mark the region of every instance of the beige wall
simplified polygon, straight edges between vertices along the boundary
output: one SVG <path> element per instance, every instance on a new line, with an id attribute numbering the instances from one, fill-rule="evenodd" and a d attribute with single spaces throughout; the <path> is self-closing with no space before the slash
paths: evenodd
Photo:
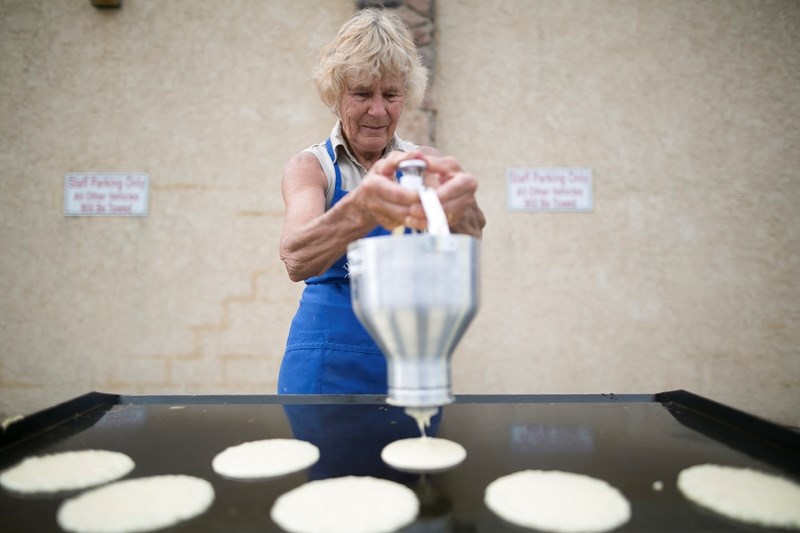
<path id="1" fill-rule="evenodd" d="M 800 422 L 800 38 L 800 6 L 797 2 L 715 1 L 531 1 L 469 1 L 469 8 L 450 2 L 439 2 L 438 144 L 483 178 L 480 196 L 490 221 L 484 237 L 485 302 L 455 366 L 457 388 L 462 391 L 549 392 L 650 392 L 682 387 L 784 421 Z M 513 166 L 585 166 L 594 169 L 594 212 L 590 214 L 510 214 L 505 208 L 504 171 Z"/>
<path id="2" fill-rule="evenodd" d="M 783 422 L 800 424 L 800 152 L 800 4 L 793 1 L 463 1 L 441 0 L 436 4 L 436 144 L 481 178 L 480 201 L 489 219 L 484 241 L 483 308 L 454 357 L 455 392 L 540 393 L 652 392 L 682 387 Z M 276 253 L 281 217 L 280 172 L 287 157 L 328 134 L 333 118 L 317 101 L 309 76 L 316 51 L 354 8 L 352 0 L 289 1 L 125 0 L 122 10 L 97 11 L 84 1 L 0 1 L 0 244 L 0 343 L 0 414 L 26 413 L 93 389 L 123 393 L 273 393 L 286 332 L 301 286 L 289 282 Z M 511 213 L 505 207 L 505 169 L 514 166 L 585 166 L 594 169 L 594 212 L 581 214 Z M 147 171 L 151 180 L 150 212 L 146 218 L 65 218 L 62 213 L 64 173 L 73 171 Z"/>

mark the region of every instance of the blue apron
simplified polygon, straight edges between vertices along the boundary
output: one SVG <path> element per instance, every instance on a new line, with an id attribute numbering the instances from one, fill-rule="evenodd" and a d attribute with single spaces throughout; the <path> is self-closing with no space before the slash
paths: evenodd
<path id="1" fill-rule="evenodd" d="M 307 279 L 297 312 L 292 322 L 278 380 L 278 394 L 387 394 L 387 378 L 386 361 L 383 354 L 358 320 L 352 309 L 346 254 L 338 260 L 322 275 Z M 325 144 L 335 170 L 335 185 L 331 208 L 348 193 L 342 190 L 341 172 L 329 137 Z M 388 230 L 378 226 L 365 237 L 371 237 L 390 234 Z"/>

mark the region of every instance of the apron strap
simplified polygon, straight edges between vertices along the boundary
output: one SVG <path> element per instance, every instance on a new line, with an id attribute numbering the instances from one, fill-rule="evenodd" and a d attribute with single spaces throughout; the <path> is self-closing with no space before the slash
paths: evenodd
<path id="1" fill-rule="evenodd" d="M 341 191 L 341 173 L 340 168 L 336 159 L 332 144 L 330 137 L 326 141 L 325 145 L 329 156 L 333 164 L 335 172 L 335 191 Z"/>

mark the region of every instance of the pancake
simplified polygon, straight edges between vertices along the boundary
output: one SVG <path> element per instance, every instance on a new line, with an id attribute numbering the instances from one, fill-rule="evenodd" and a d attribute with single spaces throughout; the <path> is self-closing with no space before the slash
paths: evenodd
<path id="1" fill-rule="evenodd" d="M 134 461 L 127 455 L 119 452 L 89 449 L 91 450 L 69 451 L 26 458 L 22 462 L 0 474 L 0 486 L 12 492 L 23 494 L 42 494 L 83 489 L 116 480 L 128 474 L 135 466 Z"/>
<path id="2" fill-rule="evenodd" d="M 235 479 L 262 479 L 280 476 L 299 471 L 311 466 L 319 460 L 319 449 L 314 445 L 305 441 L 293 439 L 269 439 L 256 441 L 246 442 L 239 445 L 230 447 L 219 453 L 212 461 L 212 470 L 225 477 Z"/>
<path id="3" fill-rule="evenodd" d="M 309 482 L 280 496 L 275 502 L 271 511 L 272 520 L 289 533 L 387 533 L 394 532 L 412 523 L 419 512 L 419 502 L 414 492 L 403 485 L 387 480 L 370 477 L 347 476 Z"/>
<path id="4" fill-rule="evenodd" d="M 121 481 L 97 488 L 65 501 L 58 510 L 57 521 L 64 530 L 77 533 L 130 533 L 156 530 L 174 525 L 204 513 L 214 500 L 214 491 L 210 483 L 202 479 L 184 475 L 163 475 Z"/>
<path id="5" fill-rule="evenodd" d="M 750 524 L 773 527 L 800 529 L 800 485 L 787 479 L 752 469 L 708 464 L 689 467 L 680 472 L 677 483 L 680 492 L 689 500 L 705 508 L 731 519 Z"/>
<path id="6" fill-rule="evenodd" d="M 424 437 L 398 440 L 389 444 L 382 450 L 381 457 L 386 464 L 400 471 L 415 473 L 428 473 L 444 471 L 455 467 L 463 462 L 467 454 L 465 449 L 459 444 L 445 439 L 429 437 Z"/>
<path id="7" fill-rule="evenodd" d="M 612 530 L 626 523 L 630 518 L 630 505 L 627 499 L 615 488 L 604 481 L 580 474 L 558 471 L 525 470 L 501 477 L 486 486 L 484 501 L 488 508 L 506 521 L 518 526 L 556 533 L 598 533 Z"/>

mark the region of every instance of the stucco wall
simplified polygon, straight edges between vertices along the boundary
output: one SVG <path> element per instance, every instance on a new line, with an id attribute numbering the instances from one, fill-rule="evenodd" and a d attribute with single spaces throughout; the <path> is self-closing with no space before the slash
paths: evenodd
<path id="1" fill-rule="evenodd" d="M 458 157 L 481 181 L 479 198 L 489 220 L 484 239 L 483 307 L 454 358 L 455 392 L 649 392 L 682 387 L 783 422 L 800 424 L 800 131 L 800 6 L 794 1 L 455 1 L 439 0 L 436 10 L 435 134 L 437 147 Z M 333 117 L 317 100 L 309 75 L 318 49 L 355 7 L 351 0 L 290 1 L 125 0 L 121 10 L 95 10 L 88 2 L 0 0 L 0 245 L 0 343 L 0 414 L 27 413 L 90 390 L 126 393 L 272 393 L 287 330 L 301 287 L 288 281 L 276 251 L 283 207 L 278 188 L 283 164 L 294 153 L 328 134 Z M 505 169 L 514 166 L 585 166 L 594 169 L 594 212 L 581 214 L 511 213 L 505 208 Z M 149 214 L 145 218 L 63 217 L 63 174 L 78 171 L 149 173 L 151 182 Z"/>
<path id="2" fill-rule="evenodd" d="M 332 114 L 318 102 L 309 73 L 321 45 L 353 10 L 352 1 L 168 1 L 126 0 L 120 10 L 97 10 L 87 1 L 3 1 L 0 10 L 0 95 L 2 179 L 0 185 L 2 236 L 0 326 L 3 349 L 0 377 L 0 412 L 27 412 L 90 390 L 136 393 L 272 393 L 291 315 L 301 287 L 289 282 L 276 251 L 283 209 L 279 186 L 283 165 L 290 156 L 330 132 Z M 151 183 L 149 213 L 145 218 L 68 218 L 61 215 L 65 172 L 148 172 Z"/>
<path id="3" fill-rule="evenodd" d="M 458 390 L 521 392 L 647 392 L 684 388 L 782 421 L 800 422 L 800 98 L 800 6 L 797 2 L 719 1 L 539 1 L 438 2 L 437 144 L 482 178 L 480 198 L 490 220 L 484 235 L 485 303 L 454 365 Z M 592 167 L 594 175 L 594 212 L 581 214 L 511 213 L 505 209 L 504 173 L 506 167 Z"/>

